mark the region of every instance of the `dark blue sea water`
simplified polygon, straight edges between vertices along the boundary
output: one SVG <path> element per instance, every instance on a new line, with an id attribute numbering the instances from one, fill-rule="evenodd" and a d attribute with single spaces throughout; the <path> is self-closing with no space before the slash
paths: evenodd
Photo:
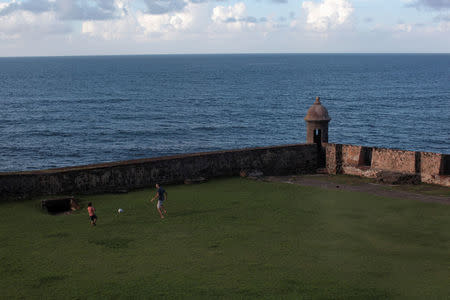
<path id="1" fill-rule="evenodd" d="M 304 142 L 306 137 L 303 117 L 316 96 L 320 96 L 332 119 L 330 123 L 330 141 L 334 142 L 437 152 L 450 153 L 450 55 L 387 55 L 336 54 L 305 55 L 189 55 L 21 58 L 0 58 L 0 171 L 29 170 L 141 158 L 184 153 Z"/>

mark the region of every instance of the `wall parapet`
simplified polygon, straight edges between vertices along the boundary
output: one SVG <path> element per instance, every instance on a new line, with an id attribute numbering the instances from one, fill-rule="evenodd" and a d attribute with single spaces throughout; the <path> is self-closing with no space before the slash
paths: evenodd
<path id="1" fill-rule="evenodd" d="M 450 166 L 449 168 L 450 155 L 430 152 L 422 152 L 383 148 L 352 145 L 328 143 L 324 144 L 326 156 L 326 165 L 327 171 L 331 174 L 345 174 L 373 178 L 377 177 L 381 171 L 388 171 L 407 174 L 416 174 L 420 175 L 421 181 L 427 183 L 441 185 L 450 187 Z"/>
<path id="2" fill-rule="evenodd" d="M 0 200 L 11 198 L 24 198 L 45 195 L 62 195 L 102 193 L 151 187 L 157 182 L 165 184 L 182 183 L 185 179 L 201 177 L 209 178 L 229 176 L 238 176 L 241 171 L 259 170 L 265 175 L 316 174 L 320 156 L 316 144 L 295 144 L 289 145 L 187 154 L 89 165 L 43 170 L 0 173 Z M 326 168 L 329 174 L 347 174 L 375 178 L 380 171 L 388 171 L 412 174 L 419 174 L 422 182 L 441 185 L 450 187 L 450 155 L 427 152 L 419 152 L 382 148 L 325 143 Z"/>
<path id="3" fill-rule="evenodd" d="M 143 188 L 152 186 L 157 182 L 165 184 L 179 183 L 188 178 L 202 177 L 209 178 L 228 176 L 238 176 L 241 170 L 259 170 L 265 175 L 287 175 L 294 174 L 315 173 L 317 168 L 317 146 L 313 144 L 295 144 L 278 146 L 198 153 L 126 161 L 33 171 L 0 173 L 0 199 L 13 198 L 21 198 L 44 195 L 65 194 L 86 194 L 110 192 Z"/>

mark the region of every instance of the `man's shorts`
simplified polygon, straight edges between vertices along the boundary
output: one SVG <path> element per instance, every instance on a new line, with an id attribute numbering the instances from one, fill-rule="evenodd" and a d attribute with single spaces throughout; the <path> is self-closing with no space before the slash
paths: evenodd
<path id="1" fill-rule="evenodd" d="M 163 207 L 163 200 L 158 200 L 157 205 L 158 210 L 162 205 Z"/>
<path id="2" fill-rule="evenodd" d="M 93 219 L 97 219 L 97 217 L 94 213 L 94 215 L 90 216 L 90 220 L 93 221 L 95 220 Z"/>

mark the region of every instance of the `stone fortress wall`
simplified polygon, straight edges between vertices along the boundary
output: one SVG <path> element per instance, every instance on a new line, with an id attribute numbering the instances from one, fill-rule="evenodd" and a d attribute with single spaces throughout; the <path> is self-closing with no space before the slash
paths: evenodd
<path id="1" fill-rule="evenodd" d="M 317 144 L 297 144 L 272 147 L 268 147 L 190 154 L 128 161 L 55 169 L 21 172 L 0 173 L 0 201 L 6 199 L 26 198 L 44 195 L 60 195 L 89 194 L 111 192 L 119 192 L 142 188 L 151 187 L 156 183 L 169 184 L 181 183 L 187 179 L 195 179 L 200 177 L 211 178 L 229 176 L 239 176 L 242 171 L 248 172 L 257 171 L 261 172 L 265 175 L 280 175 L 314 173 L 317 169 L 318 151 Z"/>
<path id="2" fill-rule="evenodd" d="M 379 178 L 383 172 L 391 172 L 399 174 L 411 175 L 415 175 L 420 182 L 445 186 L 450 187 L 450 155 L 427 152 L 420 152 L 361 146 L 325 143 L 324 146 L 326 154 L 326 169 L 329 174 L 345 174 L 371 178 Z"/>
<path id="3" fill-rule="evenodd" d="M 450 155 L 426 152 L 421 152 L 328 143 L 328 124 L 331 119 L 318 97 L 315 103 L 310 107 L 305 118 L 307 125 L 307 144 L 300 144 L 191 154 L 73 167 L 25 172 L 0 173 L 0 200 L 11 198 L 15 199 L 46 195 L 86 194 L 125 191 L 153 186 L 156 183 L 169 184 L 180 183 L 187 179 L 194 179 L 199 177 L 210 178 L 229 176 L 237 176 L 243 171 L 247 172 L 256 171 L 262 172 L 264 176 L 278 175 L 314 174 L 324 170 L 330 174 L 346 174 L 374 178 L 395 178 L 415 183 L 422 182 L 446 186 L 450 187 Z"/>

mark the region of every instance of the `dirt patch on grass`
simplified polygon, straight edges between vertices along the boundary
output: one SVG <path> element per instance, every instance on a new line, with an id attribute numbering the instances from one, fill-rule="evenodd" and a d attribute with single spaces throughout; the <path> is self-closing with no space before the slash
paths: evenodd
<path id="1" fill-rule="evenodd" d="M 446 196 L 438 196 L 427 194 L 431 192 L 446 194 L 450 191 L 450 189 L 439 187 L 434 187 L 430 185 L 423 187 L 423 191 L 416 187 L 402 186 L 403 191 L 396 189 L 400 186 L 393 186 L 376 183 L 369 179 L 361 179 L 356 177 L 352 178 L 348 176 L 334 176 L 318 174 L 317 175 L 299 176 L 267 176 L 262 179 L 266 181 L 289 183 L 304 186 L 313 186 L 328 189 L 336 189 L 359 192 L 364 192 L 381 196 L 386 197 L 406 199 L 416 200 L 424 202 L 433 202 L 446 204 L 450 204 L 450 197 Z M 405 191 L 409 189 L 412 191 Z"/>

